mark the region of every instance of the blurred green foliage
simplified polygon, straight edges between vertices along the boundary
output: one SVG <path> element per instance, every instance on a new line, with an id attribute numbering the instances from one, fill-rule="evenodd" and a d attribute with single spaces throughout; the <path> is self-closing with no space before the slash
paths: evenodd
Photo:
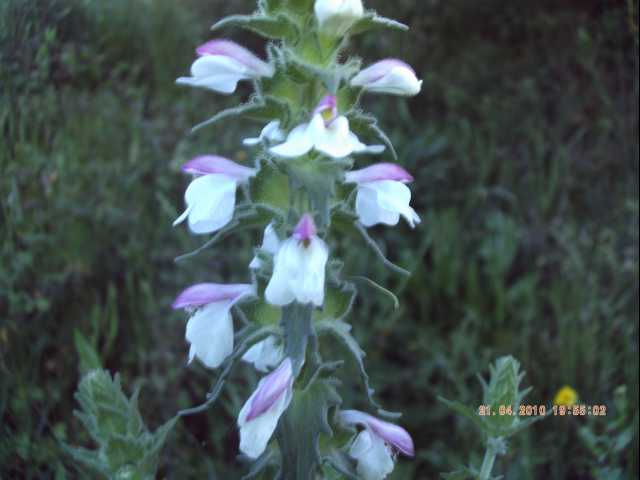
<path id="1" fill-rule="evenodd" d="M 400 309 L 363 286 L 350 323 L 367 353 L 365 361 L 378 397 L 388 409 L 406 412 L 402 421 L 415 437 L 417 460 L 399 462 L 393 478 L 432 478 L 482 454 L 480 436 L 436 399 L 438 395 L 470 405 L 482 402 L 482 392 L 475 378 L 497 356 L 514 354 L 527 372 L 527 383 L 534 387 L 526 402 L 549 405 L 556 391 L 566 383 L 578 391 L 581 403 L 608 405 L 605 418 L 550 418 L 515 436 L 507 455 L 498 457 L 495 470 L 512 479 L 626 479 L 638 476 L 638 62 L 637 1 L 547 1 L 398 0 L 392 4 L 371 0 L 366 4 L 413 27 L 410 35 L 362 37 L 354 45 L 367 62 L 389 55 L 407 59 L 425 80 L 423 95 L 407 100 L 366 96 L 365 103 L 393 139 L 403 165 L 415 175 L 414 202 L 424 221 L 418 230 L 377 228 L 370 232 L 391 259 L 415 273 L 408 281 L 388 271 L 352 239 L 339 246 L 353 266 L 399 294 Z M 182 205 L 184 181 L 177 167 L 192 154 L 210 152 L 245 161 L 240 139 L 261 126 L 230 122 L 189 135 L 189 127 L 239 100 L 175 87 L 173 80 L 188 70 L 195 46 L 208 38 L 207 26 L 230 12 L 251 12 L 252 1 L 192 0 L 6 0 L 0 3 L 0 226 L 0 478 L 74 478 L 80 475 L 61 446 L 64 442 L 94 446 L 72 413 L 79 372 L 98 362 L 119 373 L 128 392 L 141 387 L 140 411 L 154 430 L 178 410 L 201 402 L 212 378 L 201 366 L 185 367 L 184 319 L 168 309 L 174 293 L 195 281 L 246 281 L 246 266 L 261 232 L 233 235 L 201 257 L 174 264 L 173 258 L 200 245 L 204 241 L 169 227 Z M 163 452 L 161 478 L 235 478 L 247 468 L 238 463 L 235 417 L 256 375 L 245 368 L 235 373 L 214 411 L 183 419 Z M 346 405 L 357 407 L 362 394 L 354 362 L 354 380 L 343 396 Z M 241 32 L 225 32 L 260 52 L 261 40 Z"/>

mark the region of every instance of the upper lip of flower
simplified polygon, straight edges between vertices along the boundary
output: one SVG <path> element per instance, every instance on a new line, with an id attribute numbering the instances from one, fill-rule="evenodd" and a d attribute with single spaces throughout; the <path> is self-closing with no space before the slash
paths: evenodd
<path id="1" fill-rule="evenodd" d="M 190 286 L 179 294 L 172 304 L 173 309 L 197 307 L 220 301 L 231 301 L 235 303 L 244 297 L 254 293 L 254 286 L 251 284 L 227 284 L 201 283 Z"/>
<path id="2" fill-rule="evenodd" d="M 366 413 L 355 410 L 344 410 L 340 412 L 340 418 L 344 423 L 353 425 L 358 424 L 363 425 L 396 449 L 406 455 L 412 457 L 416 454 L 412 438 L 405 429 L 395 424 L 381 420 Z"/>
<path id="3" fill-rule="evenodd" d="M 264 378 L 263 382 L 252 401 L 250 409 L 244 421 L 248 422 L 254 419 L 269 409 L 288 388 L 291 388 L 293 381 L 291 360 L 287 357 L 277 369 Z"/>
<path id="4" fill-rule="evenodd" d="M 195 49 L 198 56 L 217 55 L 231 58 L 248 68 L 256 74 L 269 77 L 273 75 L 274 71 L 273 66 L 262 60 L 250 51 L 242 46 L 232 41 L 224 39 L 216 39 L 206 42 Z"/>
<path id="5" fill-rule="evenodd" d="M 376 163 L 376 164 L 357 170 L 353 170 L 345 174 L 345 182 L 350 183 L 364 183 L 385 180 L 390 180 L 405 183 L 409 183 L 413 181 L 412 175 L 399 165 L 392 163 Z"/>
<path id="6" fill-rule="evenodd" d="M 184 164 L 181 168 L 183 172 L 187 173 L 203 175 L 212 174 L 224 174 L 238 180 L 244 180 L 255 175 L 257 170 L 243 166 L 226 158 L 213 155 L 204 155 L 195 157 Z"/>

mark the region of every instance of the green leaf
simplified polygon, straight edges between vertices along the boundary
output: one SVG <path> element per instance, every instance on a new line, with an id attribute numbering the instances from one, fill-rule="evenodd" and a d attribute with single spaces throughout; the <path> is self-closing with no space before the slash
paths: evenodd
<path id="1" fill-rule="evenodd" d="M 458 401 L 452 401 L 438 395 L 437 399 L 454 411 L 470 420 L 483 432 L 491 436 L 495 433 L 487 424 L 484 418 L 479 415 L 476 410 L 465 405 Z"/>
<path id="2" fill-rule="evenodd" d="M 289 108 L 287 104 L 272 96 L 268 96 L 260 97 L 256 95 L 247 102 L 236 107 L 223 110 L 207 120 L 193 127 L 191 132 L 195 132 L 206 126 L 212 125 L 226 119 L 237 117 L 246 117 L 254 120 L 263 121 L 268 121 L 279 118 L 285 121 L 289 115 Z"/>
<path id="3" fill-rule="evenodd" d="M 398 161 L 398 157 L 394 147 L 391 141 L 383 130 L 378 126 L 376 117 L 358 110 L 349 114 L 350 127 L 352 131 L 362 135 L 373 135 L 387 146 L 394 160 Z"/>
<path id="4" fill-rule="evenodd" d="M 350 312 L 357 292 L 353 284 L 346 282 L 339 286 L 331 285 L 327 285 L 322 309 L 314 311 L 314 320 L 317 322 L 324 320 L 341 320 L 347 316 Z"/>
<path id="5" fill-rule="evenodd" d="M 258 204 L 272 211 L 284 216 L 289 208 L 289 179 L 285 174 L 281 173 L 275 164 L 263 160 L 260 163 L 259 173 L 250 180 L 250 196 L 253 203 Z"/>
<path id="6" fill-rule="evenodd" d="M 79 370 L 82 375 L 92 370 L 101 368 L 101 361 L 99 355 L 94 347 L 89 342 L 79 329 L 74 329 L 74 344 L 79 357 Z"/>
<path id="7" fill-rule="evenodd" d="M 349 33 L 352 35 L 356 35 L 365 32 L 389 29 L 404 32 L 409 30 L 408 26 L 398 21 L 377 15 L 375 11 L 371 10 L 366 12 L 361 19 L 352 26 Z"/>
<path id="8" fill-rule="evenodd" d="M 255 478 L 261 473 L 265 471 L 267 467 L 276 463 L 276 453 L 273 449 L 268 449 L 256 460 L 253 462 L 249 471 L 246 475 L 242 477 L 242 480 L 250 480 Z"/>
<path id="9" fill-rule="evenodd" d="M 296 22 L 287 15 L 283 13 L 279 13 L 274 15 L 267 15 L 259 13 L 251 15 L 235 15 L 229 16 L 219 21 L 211 27 L 211 30 L 216 30 L 227 27 L 238 27 L 246 29 L 270 39 L 283 39 L 294 40 L 300 35 L 300 31 Z"/>
<path id="10" fill-rule="evenodd" d="M 269 326 L 278 325 L 282 315 L 282 308 L 271 305 L 260 299 L 254 301 L 243 303 L 241 309 L 248 321 L 258 325 Z"/>
<path id="11" fill-rule="evenodd" d="M 335 388 L 334 381 L 329 379 L 315 381 L 304 390 L 295 390 L 292 401 L 286 412 L 281 419 L 276 433 L 283 460 L 281 478 L 285 480 L 292 480 L 313 478 L 316 468 L 322 463 L 319 448 L 319 438 L 321 434 L 332 436 L 333 433 L 328 422 L 328 410 L 340 405 L 342 401 Z"/>

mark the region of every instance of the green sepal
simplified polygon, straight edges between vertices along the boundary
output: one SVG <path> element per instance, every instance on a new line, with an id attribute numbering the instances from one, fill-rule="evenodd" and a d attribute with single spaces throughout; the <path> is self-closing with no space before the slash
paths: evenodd
<path id="1" fill-rule="evenodd" d="M 384 131 L 378 126 L 376 117 L 360 110 L 355 110 L 348 115 L 350 123 L 350 129 L 357 134 L 366 135 L 372 135 L 378 139 L 387 146 L 394 160 L 398 161 L 398 157 L 394 147 L 391 141 Z"/>
<path id="2" fill-rule="evenodd" d="M 235 15 L 229 16 L 219 21 L 212 26 L 210 30 L 216 30 L 227 27 L 240 27 L 248 30 L 270 39 L 286 39 L 292 41 L 299 37 L 300 33 L 299 27 L 294 20 L 284 13 L 279 13 L 271 15 L 266 15 L 258 12 L 251 15 Z"/>
<path id="3" fill-rule="evenodd" d="M 325 290 L 325 295 L 322 308 L 314 311 L 314 320 L 318 322 L 326 320 L 341 320 L 348 316 L 351 311 L 357 292 L 355 285 L 345 282 L 340 285 L 336 285 L 328 284 Z"/>
<path id="4" fill-rule="evenodd" d="M 280 478 L 284 480 L 304 479 L 313 478 L 316 470 L 321 464 L 322 460 L 319 447 L 319 435 L 333 436 L 333 433 L 328 421 L 328 413 L 330 409 L 338 407 L 343 402 L 336 390 L 336 380 L 330 378 L 315 381 L 302 390 L 294 390 L 292 401 L 280 421 L 276 434 L 283 460 Z"/>
<path id="5" fill-rule="evenodd" d="M 349 32 L 352 35 L 356 35 L 365 32 L 389 29 L 404 32 L 409 30 L 408 26 L 395 20 L 378 15 L 375 11 L 369 10 L 352 26 Z"/>
<path id="6" fill-rule="evenodd" d="M 242 311 L 249 322 L 259 325 L 268 326 L 278 325 L 282 315 L 281 308 L 272 305 L 260 299 L 257 299 L 253 301 L 244 303 L 239 307 Z"/>
<path id="7" fill-rule="evenodd" d="M 285 216 L 289 209 L 289 201 L 290 197 L 289 186 L 289 180 L 287 176 L 279 170 L 277 166 L 273 163 L 263 159 L 259 163 L 259 170 L 255 177 L 250 179 L 249 190 L 250 197 L 252 202 L 268 210 L 281 216 Z"/>

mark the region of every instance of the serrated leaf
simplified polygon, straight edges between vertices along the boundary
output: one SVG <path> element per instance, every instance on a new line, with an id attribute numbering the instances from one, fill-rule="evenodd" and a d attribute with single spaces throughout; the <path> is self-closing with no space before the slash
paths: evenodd
<path id="1" fill-rule="evenodd" d="M 397 413 L 385 411 L 374 399 L 373 395 L 375 391 L 370 385 L 370 381 L 369 376 L 365 369 L 364 362 L 365 353 L 359 345 L 357 341 L 351 334 L 351 325 L 341 320 L 326 319 L 315 323 L 315 330 L 318 335 L 330 334 L 339 341 L 342 346 L 344 346 L 351 355 L 357 365 L 367 398 L 372 407 L 376 409 L 379 415 L 386 417 L 393 418 L 400 417 Z"/>
<path id="2" fill-rule="evenodd" d="M 305 305 L 294 302 L 282 308 L 282 318 L 281 323 L 284 334 L 285 346 L 285 355 L 291 359 L 293 366 L 294 376 L 297 376 L 306 358 L 306 351 L 309 339 L 313 332 L 312 317 L 312 312 L 313 308 L 311 304 Z"/>
<path id="3" fill-rule="evenodd" d="M 262 161 L 257 175 L 250 180 L 250 185 L 249 189 L 251 199 L 254 204 L 258 204 L 270 210 L 284 215 L 289 209 L 289 178 L 284 174 L 272 163 Z"/>
<path id="4" fill-rule="evenodd" d="M 109 474 L 109 472 L 97 451 L 90 450 L 82 447 L 73 447 L 63 443 L 62 446 L 63 451 L 69 455 L 79 466 L 87 468 L 93 472 L 102 475 L 106 478 Z"/>
<path id="5" fill-rule="evenodd" d="M 395 20 L 380 16 L 374 11 L 370 10 L 365 13 L 350 29 L 350 35 L 356 35 L 365 32 L 389 29 L 399 31 L 409 31 L 409 26 Z"/>
<path id="6" fill-rule="evenodd" d="M 328 410 L 340 405 L 342 401 L 331 381 L 327 380 L 319 380 L 310 385 L 304 390 L 295 390 L 291 404 L 281 419 L 276 433 L 283 460 L 281 479 L 302 479 L 313 478 L 313 473 L 322 461 L 319 450 L 319 436 L 322 434 L 332 436 L 332 431 L 328 422 Z"/>
<path id="7" fill-rule="evenodd" d="M 211 30 L 216 30 L 227 27 L 238 27 L 246 29 L 270 39 L 285 39 L 294 40 L 299 36 L 300 32 L 296 22 L 287 15 L 283 13 L 279 13 L 272 15 L 268 15 L 257 13 L 252 15 L 235 15 L 229 16 L 219 21 L 211 27 Z"/>

